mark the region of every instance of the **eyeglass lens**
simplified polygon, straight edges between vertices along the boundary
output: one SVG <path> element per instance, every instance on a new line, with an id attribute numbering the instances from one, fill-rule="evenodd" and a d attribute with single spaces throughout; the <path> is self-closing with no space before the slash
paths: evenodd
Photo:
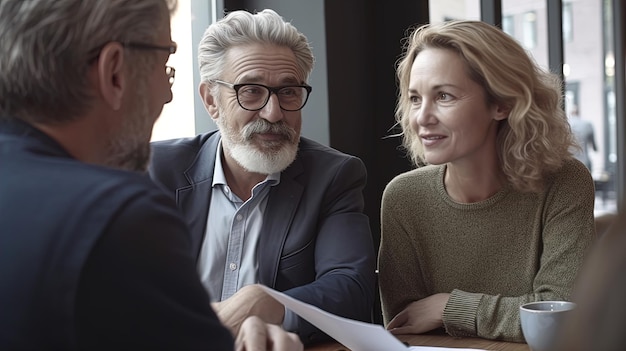
<path id="1" fill-rule="evenodd" d="M 250 110 L 260 110 L 266 105 L 270 97 L 272 90 L 269 88 L 262 85 L 251 84 L 241 85 L 237 91 L 237 96 L 239 104 L 245 109 Z M 308 95 L 308 91 L 305 87 L 294 86 L 290 87 L 284 87 L 274 91 L 278 98 L 281 109 L 288 111 L 296 111 L 301 109 L 307 101 Z"/>

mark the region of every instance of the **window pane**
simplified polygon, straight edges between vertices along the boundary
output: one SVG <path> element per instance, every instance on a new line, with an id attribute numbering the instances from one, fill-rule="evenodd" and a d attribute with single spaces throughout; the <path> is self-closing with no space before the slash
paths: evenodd
<path id="1" fill-rule="evenodd" d="M 153 129 L 152 140 L 160 140 L 178 137 L 191 136 L 195 135 L 194 112 L 194 98 L 197 93 L 193 83 L 193 45 L 198 45 L 192 43 L 191 28 L 190 24 L 192 20 L 191 4 L 190 0 L 179 0 L 177 8 L 172 17 L 171 24 L 171 36 L 173 41 L 177 42 L 178 48 L 176 53 L 170 56 L 167 65 L 174 67 L 176 71 L 176 79 L 171 89 L 173 94 L 173 100 L 164 106 L 160 116 Z"/>
<path id="2" fill-rule="evenodd" d="M 480 20 L 480 0 L 429 0 L 430 23 L 435 23 L 450 20 L 460 19 L 473 20 Z"/>
<path id="3" fill-rule="evenodd" d="M 522 41 L 526 49 L 532 49 L 536 47 L 537 43 L 537 16 L 534 11 L 530 11 L 523 14 L 522 19 Z"/>
<path id="4" fill-rule="evenodd" d="M 503 29 L 519 41 L 540 65 L 548 69 L 547 24 L 547 17 L 546 0 L 502 0 L 502 5 Z M 503 28 L 506 23 L 507 28 Z"/>
<path id="5" fill-rule="evenodd" d="M 584 121 L 590 126 L 595 146 L 589 141 L 580 140 L 582 147 L 586 148 L 592 174 L 596 183 L 596 212 L 616 210 L 615 188 L 614 183 L 616 167 L 615 118 L 615 100 L 613 76 L 614 61 L 612 59 L 612 25 L 603 19 L 603 13 L 611 8 L 603 8 L 603 1 L 591 0 L 581 0 L 573 2 L 564 3 L 564 13 L 570 12 L 570 23 L 563 22 L 565 39 L 566 25 L 572 28 L 585 28 L 571 36 L 571 40 L 564 40 L 564 50 L 566 90 L 566 109 L 574 132 L 580 132 L 576 126 L 581 123 L 575 119 Z"/>
<path id="6" fill-rule="evenodd" d="M 502 17 L 502 27 L 503 31 L 511 36 L 515 37 L 515 20 L 514 16 L 510 15 L 508 15 Z"/>
<path id="7" fill-rule="evenodd" d="M 562 5 L 563 10 L 562 13 L 563 40 L 565 42 L 569 42 L 573 40 L 573 33 L 572 2 L 563 2 Z"/>

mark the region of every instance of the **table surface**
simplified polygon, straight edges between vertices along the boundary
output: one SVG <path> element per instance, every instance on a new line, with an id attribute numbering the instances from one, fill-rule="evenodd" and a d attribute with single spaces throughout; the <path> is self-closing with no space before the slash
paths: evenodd
<path id="1" fill-rule="evenodd" d="M 399 335 L 398 337 L 401 341 L 406 342 L 413 346 L 434 346 L 455 348 L 470 348 L 500 351 L 531 351 L 526 343 L 518 343 L 498 341 L 470 337 L 462 338 L 453 337 L 448 335 L 440 335 L 422 334 L 420 335 Z M 346 347 L 336 342 L 330 342 L 311 346 L 304 349 L 306 351 L 349 351 Z"/>

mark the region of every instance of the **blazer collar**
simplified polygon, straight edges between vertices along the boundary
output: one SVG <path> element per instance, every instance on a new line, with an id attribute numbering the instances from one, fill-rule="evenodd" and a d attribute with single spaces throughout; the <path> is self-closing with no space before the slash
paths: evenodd
<path id="1" fill-rule="evenodd" d="M 177 189 L 176 193 L 177 202 L 183 213 L 190 227 L 192 235 L 192 248 L 197 258 L 199 254 L 206 230 L 216 157 L 220 157 L 216 151 L 221 135 L 217 132 L 208 137 L 201 147 L 195 160 L 184 173 L 190 185 Z M 305 170 L 299 157 L 296 157 L 293 163 L 281 173 L 280 184 L 271 188 L 261 231 L 262 240 L 260 240 L 258 252 L 259 257 L 281 257 L 281 253 L 298 204 L 301 199 L 305 187 L 297 181 L 297 177 Z M 260 260 L 259 265 L 260 282 L 273 286 L 278 266 L 278 259 L 272 261 Z M 266 262 L 269 266 L 265 267 Z"/>
<path id="2" fill-rule="evenodd" d="M 0 139 L 2 142 L 17 141 L 17 144 L 28 147 L 38 153 L 52 156 L 70 158 L 75 158 L 66 151 L 61 144 L 44 132 L 26 122 L 16 118 L 5 116 L 0 116 Z"/>
<path id="3" fill-rule="evenodd" d="M 218 156 L 217 151 L 217 147 L 221 138 L 221 134 L 218 132 L 211 134 L 203 144 L 200 149 L 197 156 L 193 162 L 184 172 L 185 176 L 191 186 L 192 185 L 210 180 L 212 182 L 216 158 Z"/>

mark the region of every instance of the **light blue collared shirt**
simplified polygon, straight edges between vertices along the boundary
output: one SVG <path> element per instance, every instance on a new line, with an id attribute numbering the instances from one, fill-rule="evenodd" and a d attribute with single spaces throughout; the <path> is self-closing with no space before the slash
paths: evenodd
<path id="1" fill-rule="evenodd" d="M 221 139 L 217 145 L 216 160 L 213 177 L 212 191 L 205 235 L 200 254 L 197 268 L 203 285 L 209 293 L 212 302 L 222 301 L 231 296 L 242 287 L 250 284 L 259 283 L 257 248 L 270 187 L 280 183 L 280 173 L 271 174 L 253 188 L 251 198 L 244 203 L 239 197 L 232 193 L 226 182 L 221 158 L 222 152 Z M 292 311 L 286 308 L 282 327 L 289 331 L 295 331 L 297 327 L 297 315 Z"/>
<path id="2" fill-rule="evenodd" d="M 259 282 L 258 269 L 257 248 L 258 244 L 270 187 L 276 185 L 280 182 L 280 173 L 269 174 L 266 179 L 254 186 L 251 197 L 245 202 L 232 192 L 226 182 L 221 158 L 222 150 L 221 140 L 218 144 L 212 185 L 213 189 L 210 204 L 205 236 L 198 261 L 198 269 L 202 283 L 209 293 L 212 302 L 221 301 L 230 297 L 237 291 L 244 286 Z"/>

